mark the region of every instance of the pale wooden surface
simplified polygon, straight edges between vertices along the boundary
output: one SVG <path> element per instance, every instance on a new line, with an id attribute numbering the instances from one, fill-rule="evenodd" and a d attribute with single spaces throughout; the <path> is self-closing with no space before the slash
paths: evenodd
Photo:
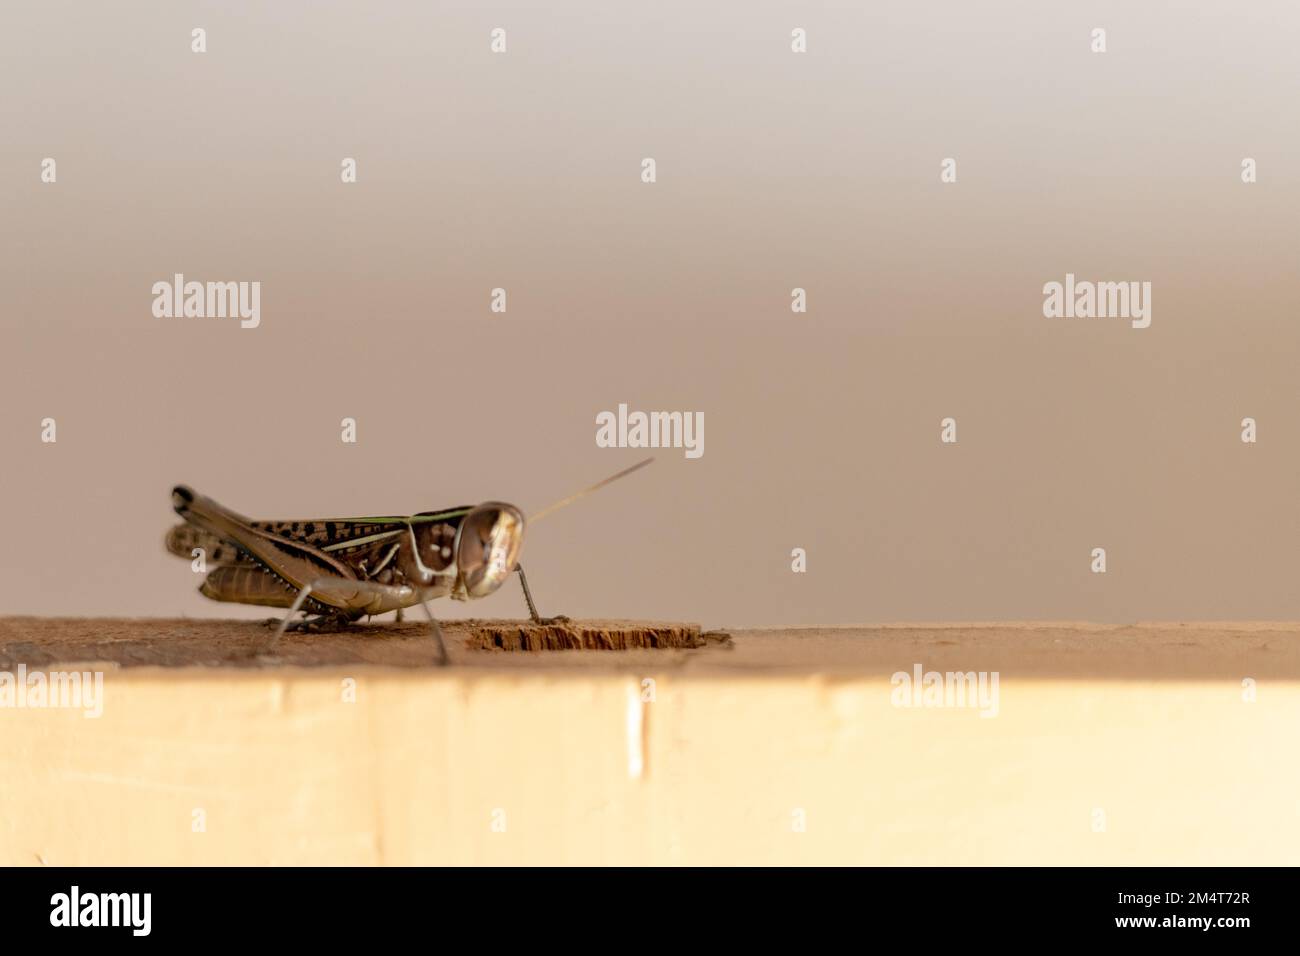
<path id="1" fill-rule="evenodd" d="M 94 640 L 145 666 L 106 667 L 103 715 L 92 719 L 70 710 L 0 709 L 0 864 L 503 863 L 1300 864 L 1300 764 L 1294 757 L 1300 706 L 1296 625 L 1167 626 L 1118 629 L 1071 625 L 733 631 L 733 643 L 691 650 L 517 653 L 456 649 L 457 666 L 433 668 L 419 633 L 380 635 L 310 652 L 353 655 L 300 667 L 272 661 L 227 667 L 228 640 L 249 626 L 202 622 L 86 623 Z M 890 675 L 916 664 L 928 669 L 998 670 L 1001 689 L 995 718 L 970 709 L 896 707 Z M 50 641 L 30 618 L 0 623 L 1 670 L 41 651 L 86 651 L 84 643 Z M 146 649 L 164 637 L 208 649 L 200 666 L 148 666 Z"/>

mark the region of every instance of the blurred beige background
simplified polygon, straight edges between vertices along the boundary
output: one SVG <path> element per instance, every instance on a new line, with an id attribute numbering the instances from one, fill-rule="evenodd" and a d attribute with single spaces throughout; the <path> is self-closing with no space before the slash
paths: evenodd
<path id="1" fill-rule="evenodd" d="M 982 619 L 1272 619 L 1300 617 L 1300 543 L 1297 283 L 1299 8 L 1287 3 L 967 4 L 951 3 L 391 3 L 178 3 L 9 5 L 0 16 L 0 430 L 4 513 L 0 613 L 264 616 L 201 599 L 188 566 L 162 553 L 171 485 L 184 481 L 249 515 L 274 518 L 410 512 L 500 497 L 532 510 L 637 460 L 640 451 L 596 448 L 594 415 L 618 407 L 704 411 L 707 449 L 699 461 L 661 450 L 655 466 L 536 527 L 524 554 L 542 613 L 683 618 L 719 625 Z M 1153 324 L 1043 318 L 1041 286 L 1064 277 L 1153 282 Z M 190 279 L 262 282 L 261 328 L 215 319 L 154 319 L 150 286 L 181 271 Z M 524 614 L 517 587 L 444 613 Z M 339 442 L 341 417 L 359 420 L 359 444 Z M 939 444 L 942 417 L 958 419 L 958 445 Z M 507 28 L 509 53 L 489 53 L 489 30 Z M 1259 421 L 1258 445 L 1238 441 L 1243 416 Z M 1108 549 L 1108 574 L 1089 573 L 1091 548 Z M 958 159 L 959 183 L 940 185 L 939 162 Z M 489 291 L 508 289 L 508 314 L 489 313 Z M 789 312 L 794 286 L 808 289 L 808 315 Z M 791 548 L 807 548 L 808 574 L 790 573 Z M 342 158 L 358 159 L 359 183 L 339 182 Z M 809 53 L 789 52 L 793 27 L 808 29 Z M 1239 182 L 1244 156 L 1259 161 L 1259 183 Z M 1089 53 L 1089 32 L 1105 27 L 1109 52 Z M 58 444 L 39 442 L 45 416 L 58 419 Z M 658 183 L 639 182 L 644 156 L 658 160 Z M 58 160 L 57 185 L 39 182 L 45 156 Z M 189 52 L 194 26 L 207 29 L 208 53 Z"/>

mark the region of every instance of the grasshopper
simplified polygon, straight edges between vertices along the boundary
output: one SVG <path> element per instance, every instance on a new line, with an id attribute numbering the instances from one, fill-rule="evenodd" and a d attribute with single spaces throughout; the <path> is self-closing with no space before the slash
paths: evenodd
<path id="1" fill-rule="evenodd" d="M 497 501 L 413 515 L 285 521 L 250 520 L 183 485 L 172 489 L 172 508 L 186 521 L 172 528 L 166 538 L 167 551 L 190 560 L 200 548 L 206 564 L 213 566 L 198 591 L 212 600 L 289 609 L 270 643 L 274 645 L 300 610 L 306 618 L 291 626 L 301 629 L 343 627 L 365 616 L 401 610 L 420 604 L 431 621 L 443 664 L 448 660 L 441 630 L 426 602 L 445 595 L 458 600 L 480 599 L 496 592 L 512 573 L 518 574 L 531 619 L 539 624 L 568 618 L 540 618 L 519 559 L 526 525 L 652 462 L 647 459 L 526 518 L 518 506 Z"/>

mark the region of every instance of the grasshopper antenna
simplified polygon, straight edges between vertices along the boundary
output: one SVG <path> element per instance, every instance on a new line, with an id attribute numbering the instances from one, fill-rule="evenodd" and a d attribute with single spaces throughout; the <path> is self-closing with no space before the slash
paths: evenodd
<path id="1" fill-rule="evenodd" d="M 529 524 L 539 521 L 544 517 L 611 483 L 628 475 L 652 463 L 655 459 L 647 458 L 587 488 L 550 505 L 527 518 Z"/>

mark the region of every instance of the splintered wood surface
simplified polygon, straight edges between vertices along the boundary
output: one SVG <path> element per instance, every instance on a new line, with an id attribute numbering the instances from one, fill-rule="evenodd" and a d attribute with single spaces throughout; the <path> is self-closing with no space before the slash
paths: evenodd
<path id="1" fill-rule="evenodd" d="M 580 621 L 551 622 L 541 625 L 526 621 L 467 621 L 457 630 L 465 632 L 464 645 L 468 648 L 487 650 L 526 651 L 677 649 L 704 647 L 706 641 L 698 624 L 667 624 L 627 621 Z"/>
<path id="2" fill-rule="evenodd" d="M 681 673 L 762 676 L 817 674 L 834 677 L 883 676 L 915 671 L 997 671 L 1007 678 L 1162 680 L 1300 680 L 1300 624 L 1293 622 L 1091 624 L 1067 622 L 1025 623 L 915 624 L 704 631 L 692 624 L 584 620 L 544 625 L 514 620 L 445 621 L 443 627 L 452 665 L 469 669 L 642 671 L 669 668 Z M 273 631 L 256 620 L 173 619 L 92 619 L 0 617 L 0 671 L 99 661 L 112 666 L 247 668 L 352 666 L 359 664 L 397 668 L 431 668 L 439 662 L 428 621 L 370 622 L 334 633 L 288 633 L 270 653 L 265 649 Z"/>
<path id="3" fill-rule="evenodd" d="M 15 617 L 0 619 L 0 669 L 13 670 L 20 662 L 31 668 L 71 661 L 98 661 L 124 666 L 219 666 L 250 667 L 274 665 L 321 666 L 362 662 L 395 667 L 425 667 L 437 662 L 437 647 L 428 621 L 362 623 L 339 631 L 286 633 L 273 648 L 269 645 L 276 629 L 260 621 L 168 619 L 76 619 Z M 471 619 L 441 623 L 451 660 L 470 662 L 516 656 L 499 652 L 692 650 L 727 642 L 726 634 L 703 634 L 697 624 L 610 620 L 581 620 L 535 624 L 528 621 Z"/>

